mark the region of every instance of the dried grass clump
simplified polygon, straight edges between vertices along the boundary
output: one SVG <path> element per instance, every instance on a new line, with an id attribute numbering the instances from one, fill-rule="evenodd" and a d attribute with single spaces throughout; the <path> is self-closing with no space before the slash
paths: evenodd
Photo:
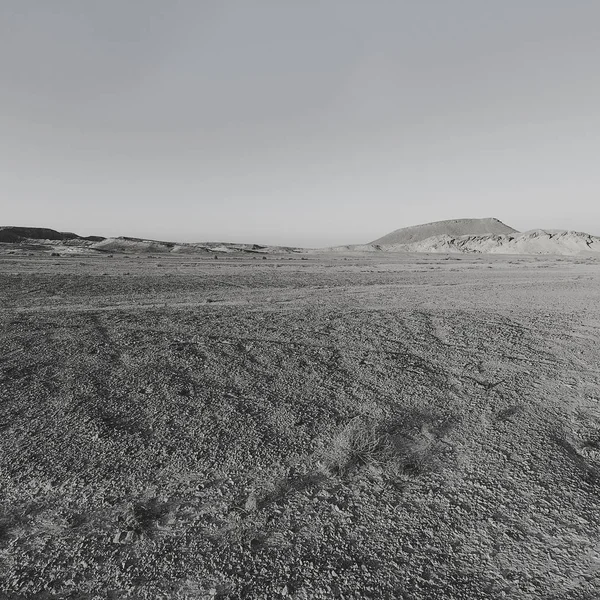
<path id="1" fill-rule="evenodd" d="M 453 448 L 446 438 L 454 423 L 450 420 L 438 418 L 429 412 L 419 411 L 411 411 L 399 417 L 388 419 L 379 419 L 360 416 L 351 420 L 335 435 L 329 447 L 325 450 L 322 463 L 333 474 L 344 475 L 365 467 L 378 467 L 385 471 L 415 475 L 423 473 L 439 466 L 442 456 Z"/>

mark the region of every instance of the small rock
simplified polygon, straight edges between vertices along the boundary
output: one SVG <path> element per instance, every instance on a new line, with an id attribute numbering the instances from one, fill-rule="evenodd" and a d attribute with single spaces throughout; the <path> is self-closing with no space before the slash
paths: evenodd
<path id="1" fill-rule="evenodd" d="M 115 534 L 112 541 L 116 544 L 125 544 L 133 542 L 137 534 L 133 531 L 120 531 Z"/>
<path id="2" fill-rule="evenodd" d="M 250 494 L 247 499 L 244 505 L 244 509 L 248 512 L 252 512 L 256 511 L 257 507 L 257 500 L 255 495 L 254 494 Z"/>

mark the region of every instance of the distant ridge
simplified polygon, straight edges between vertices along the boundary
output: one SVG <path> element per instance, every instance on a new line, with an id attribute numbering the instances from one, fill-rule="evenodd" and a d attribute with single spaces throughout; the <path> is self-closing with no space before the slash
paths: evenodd
<path id="1" fill-rule="evenodd" d="M 223 255 L 227 253 L 260 254 L 274 254 L 340 252 L 447 253 L 540 255 L 562 255 L 567 256 L 600 254 L 600 237 L 577 231 L 535 229 L 521 233 L 494 218 L 480 219 L 460 219 L 441 221 L 399 229 L 368 244 L 348 245 L 318 249 L 223 242 L 203 242 L 187 243 L 160 241 L 133 237 L 116 237 L 106 238 L 98 236 L 83 237 L 71 232 L 60 232 L 49 228 L 33 227 L 0 226 L 0 253 L 17 254 L 43 252 L 54 256 L 105 253 L 143 255 L 163 253 Z"/>
<path id="2" fill-rule="evenodd" d="M 445 220 L 398 229 L 370 243 L 372 244 L 383 245 L 412 244 L 420 242 L 434 236 L 440 236 L 445 235 L 453 237 L 458 237 L 468 235 L 498 235 L 516 233 L 518 231 L 494 218 L 484 218 L 482 219 L 463 219 Z"/>
<path id="3" fill-rule="evenodd" d="M 549 255 L 576 255 L 600 252 L 600 238 L 583 232 L 554 230 L 534 230 L 521 233 L 505 234 L 470 235 L 454 237 L 448 235 L 434 236 L 420 242 L 409 244 L 400 245 L 370 246 L 374 249 L 391 252 L 461 253 L 492 254 Z"/>
<path id="4" fill-rule="evenodd" d="M 105 237 L 95 236 L 82 237 L 70 232 L 60 232 L 49 228 L 29 227 L 5 226 L 0 226 L 0 242 L 7 243 L 17 243 L 27 240 L 48 240 L 55 241 L 78 240 L 85 240 L 95 242 L 103 241 Z"/>
<path id="5" fill-rule="evenodd" d="M 10 246 L 10 253 L 36 250 L 51 253 L 77 254 L 86 253 L 148 254 L 153 253 L 210 253 L 214 254 L 235 253 L 263 254 L 286 253 L 297 253 L 304 252 L 302 248 L 283 246 L 262 245 L 251 243 L 208 242 L 194 243 L 181 243 L 122 236 L 120 237 L 82 236 L 69 232 L 60 232 L 50 228 L 34 227 L 0 226 L 0 245 Z"/>

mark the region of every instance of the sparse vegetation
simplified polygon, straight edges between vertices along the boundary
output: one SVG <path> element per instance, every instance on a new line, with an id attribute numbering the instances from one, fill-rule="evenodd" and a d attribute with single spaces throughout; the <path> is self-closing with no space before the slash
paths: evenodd
<path id="1" fill-rule="evenodd" d="M 391 475 L 403 474 L 416 475 L 439 466 L 442 454 L 448 454 L 452 447 L 448 440 L 448 434 L 451 428 L 451 420 L 440 421 L 427 411 L 414 410 L 387 420 L 379 420 L 374 418 L 356 417 L 343 427 L 335 436 L 330 447 L 325 451 L 324 462 L 326 469 L 336 474 L 344 475 L 366 466 L 374 466 Z"/>
<path id="2" fill-rule="evenodd" d="M 516 404 L 508 407 L 499 411 L 495 416 L 496 422 L 510 422 L 515 417 L 523 412 L 523 406 Z"/>

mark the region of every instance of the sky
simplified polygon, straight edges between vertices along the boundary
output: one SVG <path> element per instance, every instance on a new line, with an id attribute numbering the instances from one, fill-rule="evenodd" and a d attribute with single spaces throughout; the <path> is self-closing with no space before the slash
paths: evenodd
<path id="1" fill-rule="evenodd" d="M 398 228 L 442 219 L 496 217 L 519 230 L 538 228 L 576 229 L 600 236 L 600 2 L 593 0 L 302 0 L 0 0 L 0 225 L 40 226 L 87 235 L 128 236 L 177 241 L 222 241 L 310 246 L 368 242 Z"/>

